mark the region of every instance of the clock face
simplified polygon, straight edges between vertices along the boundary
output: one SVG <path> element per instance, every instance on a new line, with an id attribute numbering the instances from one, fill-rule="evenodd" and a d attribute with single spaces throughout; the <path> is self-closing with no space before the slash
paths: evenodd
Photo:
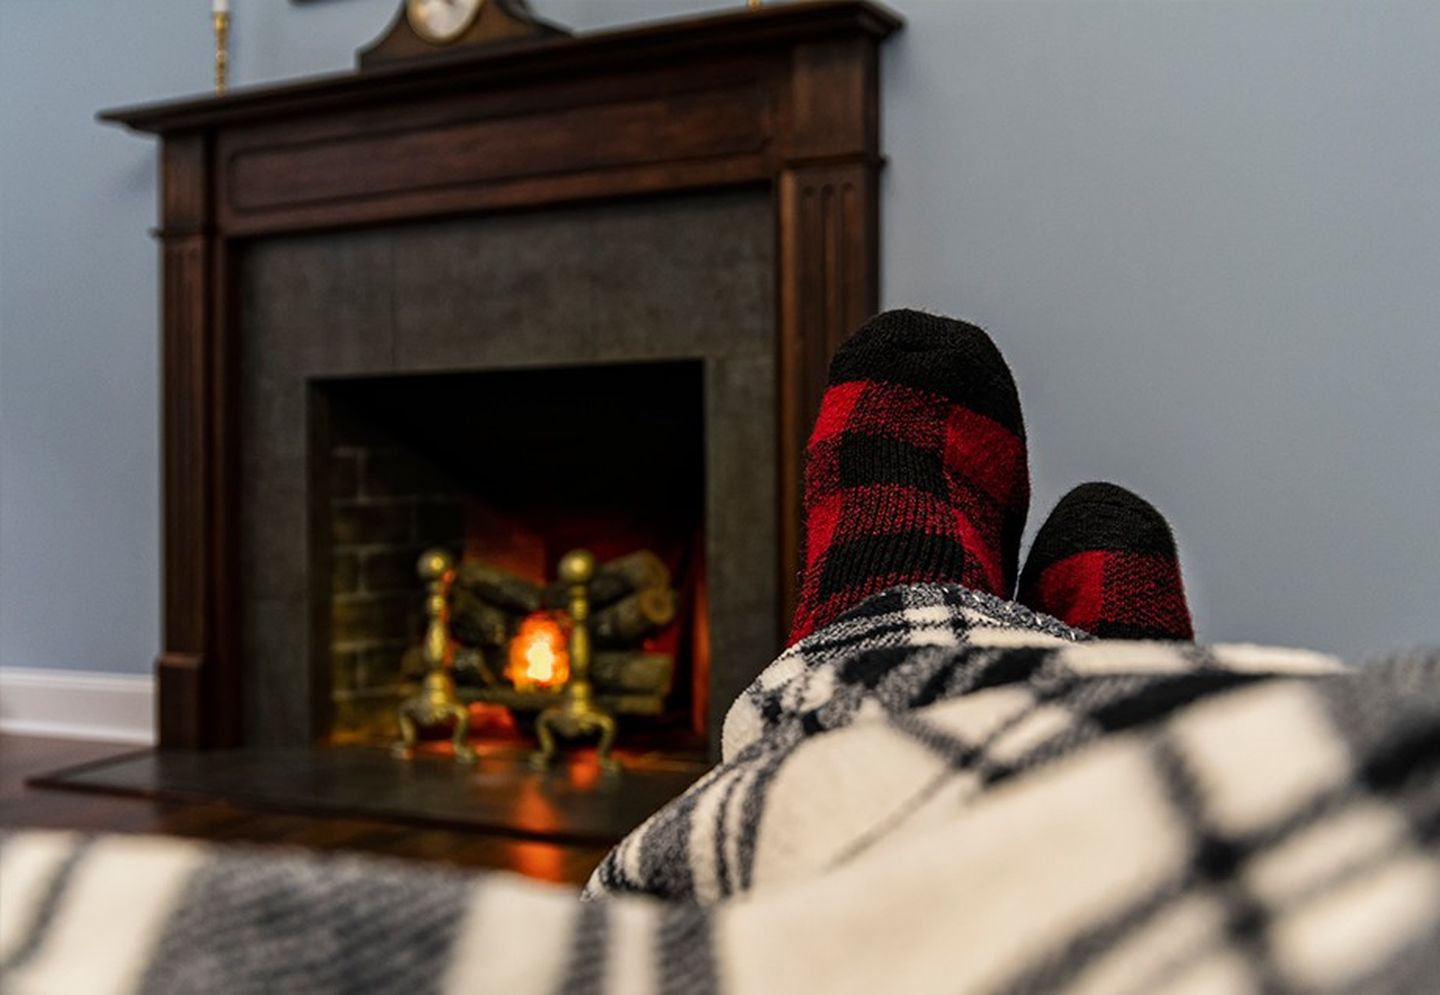
<path id="1" fill-rule="evenodd" d="M 431 42 L 442 43 L 454 41 L 470 27 L 478 15 L 485 0 L 407 0 L 406 7 L 408 21 L 417 34 Z"/>

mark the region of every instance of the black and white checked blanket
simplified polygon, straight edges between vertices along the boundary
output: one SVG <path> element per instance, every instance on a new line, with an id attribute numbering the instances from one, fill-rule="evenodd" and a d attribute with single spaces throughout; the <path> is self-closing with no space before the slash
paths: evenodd
<path id="1" fill-rule="evenodd" d="M 19 833 L 0 843 L 0 986 L 14 993 L 189 992 L 1093 992 L 1436 991 L 1440 972 L 1440 652 L 1393 656 L 1351 671 L 1332 658 L 1297 650 L 1097 641 L 1012 604 L 954 587 L 922 585 L 886 591 L 779 657 L 733 706 L 724 729 L 724 762 L 625 841 L 600 866 L 580 902 L 573 892 L 501 875 L 471 875 L 363 858 L 265 854 L 157 838 Z"/>

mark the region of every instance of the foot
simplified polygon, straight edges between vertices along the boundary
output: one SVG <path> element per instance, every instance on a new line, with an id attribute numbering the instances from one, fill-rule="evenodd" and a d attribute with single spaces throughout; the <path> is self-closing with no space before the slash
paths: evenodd
<path id="1" fill-rule="evenodd" d="M 1005 597 L 1012 590 L 1029 495 L 1025 434 L 1015 382 L 996 346 L 983 330 L 963 322 L 913 311 L 890 311 L 873 318 L 837 352 L 808 449 L 804 497 L 806 548 L 799 602 L 790 637 L 792 643 L 829 622 L 873 593 L 904 583 L 951 582 Z"/>
<path id="2" fill-rule="evenodd" d="M 1194 634 L 1171 529 L 1161 513 L 1137 495 L 1117 485 L 1097 482 L 1080 485 L 1063 497 L 1036 536 L 1020 580 L 1019 599 L 1029 607 L 1051 615 L 1072 626 L 1108 638 L 1192 641 Z"/>

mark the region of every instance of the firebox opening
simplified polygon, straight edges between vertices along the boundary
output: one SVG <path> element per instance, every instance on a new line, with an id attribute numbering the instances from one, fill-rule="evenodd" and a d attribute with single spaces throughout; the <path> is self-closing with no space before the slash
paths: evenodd
<path id="1" fill-rule="evenodd" d="M 382 744 L 395 739 L 397 705 L 413 686 L 424 623 L 424 586 L 414 567 L 422 550 L 439 545 L 454 554 L 464 571 L 490 569 L 541 587 L 554 580 L 557 560 L 572 548 L 590 549 L 602 563 L 648 549 L 662 563 L 675 594 L 673 620 L 608 654 L 606 664 L 632 681 L 652 663 L 671 659 L 664 686 L 617 689 L 622 745 L 690 750 L 705 745 L 709 644 L 705 567 L 705 463 L 703 362 L 690 360 L 310 381 L 312 644 L 318 716 L 331 744 Z M 483 702 L 471 706 L 477 739 L 524 741 L 533 715 Z M 493 676 L 506 669 L 508 647 L 482 647 L 459 657 Z M 457 681 L 483 684 L 480 674 L 457 666 Z"/>

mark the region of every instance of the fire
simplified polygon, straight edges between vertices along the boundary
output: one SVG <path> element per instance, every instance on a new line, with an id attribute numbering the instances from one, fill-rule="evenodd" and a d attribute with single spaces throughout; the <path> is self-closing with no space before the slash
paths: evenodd
<path id="1" fill-rule="evenodd" d="M 508 656 L 507 674 L 518 691 L 537 691 L 552 690 L 563 686 L 568 680 L 570 669 L 565 629 L 553 615 L 543 612 L 537 612 L 525 618 L 511 643 Z"/>
<path id="2" fill-rule="evenodd" d="M 553 682 L 556 660 L 556 654 L 546 639 L 534 638 L 525 649 L 526 675 L 536 683 L 547 684 Z"/>

